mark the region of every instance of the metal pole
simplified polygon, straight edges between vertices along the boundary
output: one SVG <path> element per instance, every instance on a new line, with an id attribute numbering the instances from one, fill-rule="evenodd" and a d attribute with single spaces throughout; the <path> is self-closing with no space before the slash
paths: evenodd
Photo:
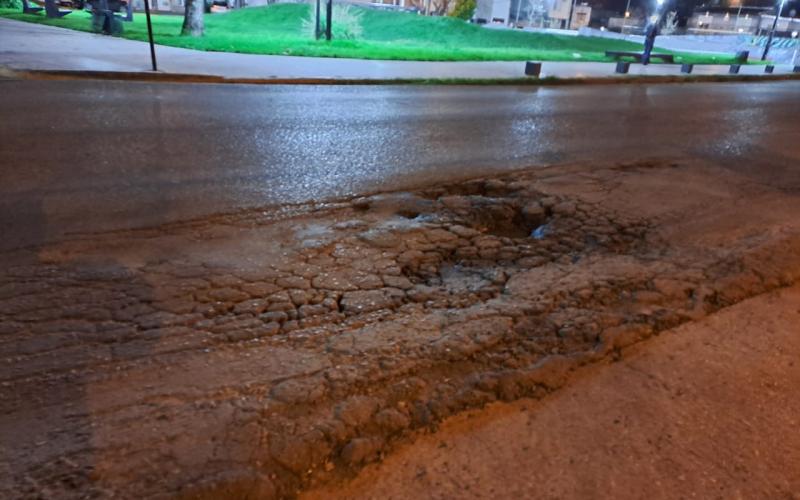
<path id="1" fill-rule="evenodd" d="M 520 11 L 522 0 L 517 0 L 517 8 L 515 18 L 515 23 L 518 24 L 519 24 L 519 19 Z"/>
<path id="2" fill-rule="evenodd" d="M 315 39 L 319 40 L 320 32 L 320 4 L 321 0 L 316 0 L 315 21 Z"/>
<path id="3" fill-rule="evenodd" d="M 783 8 L 785 0 L 781 0 L 777 8 L 777 11 L 770 31 L 768 37 L 761 59 L 762 61 L 766 60 L 773 38 L 777 23 Z"/>
<path id="4" fill-rule="evenodd" d="M 630 7 L 631 0 L 627 0 L 625 11 L 623 15 L 623 24 L 621 32 L 623 34 L 625 34 L 625 30 L 627 21 L 629 17 Z"/>
<path id="5" fill-rule="evenodd" d="M 326 9 L 326 40 L 329 41 L 332 39 L 332 13 L 333 15 L 332 9 L 333 5 L 332 4 L 332 0 L 327 0 Z"/>
<path id="6" fill-rule="evenodd" d="M 145 11 L 149 42 L 152 66 L 153 72 L 157 71 L 157 64 L 153 36 L 149 4 L 149 0 L 144 0 Z"/>

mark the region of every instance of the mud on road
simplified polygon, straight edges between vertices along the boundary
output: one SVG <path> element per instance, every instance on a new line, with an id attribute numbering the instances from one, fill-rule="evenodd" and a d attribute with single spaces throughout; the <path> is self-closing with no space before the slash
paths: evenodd
<path id="1" fill-rule="evenodd" d="M 291 497 L 309 486 L 347 476 L 382 456 L 418 429 L 433 428 L 446 417 L 496 401 L 542 396 L 559 388 L 579 367 L 619 354 L 625 347 L 753 296 L 797 282 L 800 275 L 800 201 L 795 190 L 689 160 L 546 168 L 411 192 L 385 193 L 356 199 L 245 212 L 139 230 L 75 236 L 66 242 L 8 252 L 0 277 L 0 490 L 2 497 L 245 498 Z"/>

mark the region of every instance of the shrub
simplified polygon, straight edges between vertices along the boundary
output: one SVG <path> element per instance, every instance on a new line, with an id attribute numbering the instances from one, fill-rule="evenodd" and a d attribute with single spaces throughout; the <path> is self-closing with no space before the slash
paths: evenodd
<path id="1" fill-rule="evenodd" d="M 0 0 L 0 8 L 15 9 L 22 9 L 22 1 L 20 0 Z"/>
<path id="2" fill-rule="evenodd" d="M 335 39 L 356 39 L 361 37 L 363 33 L 362 19 L 363 15 L 363 11 L 346 3 L 345 5 L 333 5 L 333 13 L 332 36 Z M 303 34 L 312 38 L 314 37 L 315 23 L 315 13 L 312 5 L 309 17 L 302 20 L 302 28 Z M 326 25 L 324 2 L 320 14 L 320 27 L 321 33 L 324 33 Z"/>
<path id="3" fill-rule="evenodd" d="M 450 14 L 451 17 L 462 19 L 466 21 L 471 19 L 477 6 L 477 0 L 457 0 L 455 6 L 453 10 Z"/>

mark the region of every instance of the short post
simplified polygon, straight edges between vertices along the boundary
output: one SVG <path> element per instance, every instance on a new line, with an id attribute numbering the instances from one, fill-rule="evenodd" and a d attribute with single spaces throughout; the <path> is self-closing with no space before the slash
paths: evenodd
<path id="1" fill-rule="evenodd" d="M 525 75 L 528 76 L 539 77 L 541 70 L 542 62 L 537 62 L 527 61 L 525 67 Z"/>
<path id="2" fill-rule="evenodd" d="M 629 70 L 630 66 L 629 62 L 618 61 L 616 64 L 615 72 L 619 74 L 627 74 Z"/>
<path id="3" fill-rule="evenodd" d="M 151 58 L 152 68 L 153 72 L 157 71 L 157 64 L 154 43 L 151 20 L 150 9 L 149 4 L 149 0 L 144 0 L 147 27 Z"/>
<path id="4" fill-rule="evenodd" d="M 775 66 L 773 65 L 766 65 L 765 68 L 765 73 L 767 74 L 771 74 L 774 72 Z"/>
<path id="5" fill-rule="evenodd" d="M 735 55 L 735 59 L 737 63 L 743 64 L 747 63 L 747 62 L 749 58 L 749 51 L 745 50 L 741 51 L 737 51 Z"/>
<path id="6" fill-rule="evenodd" d="M 793 69 L 793 73 L 800 73 L 800 65 L 795 65 Z"/>
<path id="7" fill-rule="evenodd" d="M 731 64 L 729 70 L 729 74 L 738 74 L 740 69 L 741 65 L 737 64 Z"/>
<path id="8" fill-rule="evenodd" d="M 687 74 L 691 74 L 692 73 L 694 64 L 682 64 L 681 69 L 681 73 Z"/>

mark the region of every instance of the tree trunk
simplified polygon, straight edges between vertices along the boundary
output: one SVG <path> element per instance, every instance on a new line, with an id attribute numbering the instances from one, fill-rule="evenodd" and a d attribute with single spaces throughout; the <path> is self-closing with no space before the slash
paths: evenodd
<path id="1" fill-rule="evenodd" d="M 186 0 L 185 5 L 185 15 L 181 34 L 189 36 L 202 36 L 204 32 L 204 23 L 203 19 L 204 9 L 204 4 L 205 0 Z"/>

